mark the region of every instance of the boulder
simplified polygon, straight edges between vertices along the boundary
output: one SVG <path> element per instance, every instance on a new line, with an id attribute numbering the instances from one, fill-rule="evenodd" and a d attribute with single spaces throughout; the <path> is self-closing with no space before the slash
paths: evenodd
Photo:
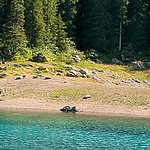
<path id="1" fill-rule="evenodd" d="M 32 68 L 28 66 L 24 67 L 27 69 L 31 69 Z"/>
<path id="2" fill-rule="evenodd" d="M 101 59 L 96 59 L 96 62 L 102 64 L 103 62 L 103 60 Z"/>
<path id="3" fill-rule="evenodd" d="M 39 62 L 48 62 L 47 58 L 41 53 L 37 53 L 37 54 L 33 56 L 33 61 L 41 63 Z"/>
<path id="4" fill-rule="evenodd" d="M 83 68 L 78 71 L 83 75 L 90 76 L 91 72 L 88 70 Z"/>
<path id="5" fill-rule="evenodd" d="M 144 69 L 144 63 L 141 61 L 135 61 L 130 64 L 135 68 L 133 69 L 140 70 Z"/>
<path id="6" fill-rule="evenodd" d="M 60 111 L 67 112 L 77 112 L 77 110 L 75 106 L 74 106 L 71 108 L 70 106 L 66 106 L 61 109 L 60 110 Z"/>
<path id="7" fill-rule="evenodd" d="M 64 65 L 63 68 L 68 68 L 69 69 L 76 70 L 76 68 L 74 66 L 70 65 Z"/>
<path id="8" fill-rule="evenodd" d="M 3 70 L 5 71 L 9 68 L 5 67 L 0 67 L 0 70 Z"/>
<path id="9" fill-rule="evenodd" d="M 57 75 L 62 76 L 64 76 L 64 74 L 60 72 L 58 72 Z"/>
<path id="10" fill-rule="evenodd" d="M 35 75 L 31 78 L 35 79 L 38 78 L 38 75 Z"/>
<path id="11" fill-rule="evenodd" d="M 5 59 L 0 58 L 0 65 L 5 64 L 6 64 L 6 63 Z"/>
<path id="12" fill-rule="evenodd" d="M 3 78 L 7 76 L 7 73 L 1 73 L 0 76 L 0 78 Z"/>
<path id="13" fill-rule="evenodd" d="M 94 69 L 99 72 L 105 72 L 103 70 L 96 68 Z"/>
<path id="14" fill-rule="evenodd" d="M 76 77 L 78 74 L 78 72 L 73 70 L 69 71 L 67 71 L 67 76 L 74 77 Z"/>
<path id="15" fill-rule="evenodd" d="M 24 78 L 22 76 L 18 76 L 14 78 L 16 79 L 14 80 L 19 80 Z"/>
<path id="16" fill-rule="evenodd" d="M 52 79 L 48 76 L 47 76 L 43 79 L 46 80 Z"/>
<path id="17" fill-rule="evenodd" d="M 146 62 L 144 63 L 147 68 L 150 68 L 150 62 Z"/>
<path id="18" fill-rule="evenodd" d="M 3 69 L 5 72 L 8 68 L 7 67 L 3 67 Z"/>
<path id="19" fill-rule="evenodd" d="M 73 58 L 78 64 L 81 60 L 79 56 L 77 55 L 76 54 Z"/>
<path id="20" fill-rule="evenodd" d="M 41 78 L 46 76 L 42 74 L 37 75 L 41 77 Z"/>
<path id="21" fill-rule="evenodd" d="M 15 67 L 21 67 L 21 65 L 17 64 L 12 65 Z"/>
<path id="22" fill-rule="evenodd" d="M 118 58 L 113 58 L 112 61 L 113 64 L 119 65 L 123 65 L 123 62 L 117 59 Z"/>

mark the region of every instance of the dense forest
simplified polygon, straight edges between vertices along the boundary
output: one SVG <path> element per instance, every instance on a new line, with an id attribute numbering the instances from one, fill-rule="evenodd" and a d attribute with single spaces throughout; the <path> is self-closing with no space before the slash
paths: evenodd
<path id="1" fill-rule="evenodd" d="M 92 49 L 96 54 L 102 53 L 109 54 L 107 53 L 119 51 L 120 52 L 125 49 L 128 51 L 134 50 L 135 52 L 142 53 L 146 55 L 150 55 L 150 1 L 148 0 L 0 0 L 0 57 L 11 58 L 15 55 L 19 53 L 23 53 L 27 51 L 27 49 L 45 49 L 52 52 L 64 52 L 68 50 L 71 44 L 72 45 L 81 51 L 89 54 Z"/>

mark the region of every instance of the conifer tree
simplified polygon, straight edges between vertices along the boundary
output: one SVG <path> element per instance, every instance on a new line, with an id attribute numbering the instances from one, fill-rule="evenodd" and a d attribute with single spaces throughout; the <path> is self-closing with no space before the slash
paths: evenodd
<path id="1" fill-rule="evenodd" d="M 145 10 L 145 6 L 142 0 L 129 0 L 128 8 L 127 12 L 128 26 L 127 24 L 128 28 L 126 31 L 127 33 L 127 39 L 128 43 L 130 43 L 136 47 L 137 48 L 142 48 L 145 44 L 145 37 L 144 28 Z"/>
<path id="2" fill-rule="evenodd" d="M 43 1 L 41 0 L 25 0 L 25 8 L 26 6 L 25 15 L 25 28 L 27 37 L 29 42 L 29 46 L 33 48 L 34 47 L 45 47 L 46 36 L 46 32 L 45 28 L 46 26 L 44 20 L 43 5 Z"/>
<path id="3" fill-rule="evenodd" d="M 58 7 L 58 3 L 57 5 L 58 0 L 43 0 L 44 12 L 44 17 L 46 33 L 45 44 L 47 48 L 52 49 L 50 48 L 54 49 L 57 49 L 56 45 L 57 33 L 57 17 Z"/>
<path id="4" fill-rule="evenodd" d="M 62 19 L 64 22 L 67 28 L 66 29 L 66 30 L 68 37 L 73 38 L 71 39 L 75 40 L 75 35 L 76 37 L 75 32 L 76 27 L 75 23 L 77 18 L 75 17 L 77 17 L 76 13 L 77 15 L 77 10 L 79 6 L 79 0 L 60 0 L 59 12 L 61 15 Z"/>
<path id="5" fill-rule="evenodd" d="M 7 55 L 12 56 L 18 52 L 20 52 L 25 48 L 27 43 L 26 38 L 24 27 L 24 0 L 6 0 L 5 3 L 5 7 L 6 19 L 3 25 L 2 29 L 1 38 L 2 36 L 3 48 L 4 54 Z"/>
<path id="6" fill-rule="evenodd" d="M 81 22 L 80 33 L 81 31 L 80 38 L 81 40 L 79 41 L 82 49 L 94 49 L 100 52 L 101 51 L 106 51 L 109 46 L 110 48 L 111 44 L 111 40 L 110 40 L 112 32 L 111 33 L 112 28 L 111 21 L 112 23 L 112 19 L 111 16 L 108 11 L 107 6 L 109 5 L 109 1 L 107 0 L 89 0 L 87 1 L 80 1 L 82 11 L 81 12 L 80 17 L 81 15 L 79 22 Z"/>
<path id="7" fill-rule="evenodd" d="M 66 42 L 67 38 L 66 34 L 65 29 L 66 28 L 64 22 L 63 22 L 60 14 L 58 14 L 57 23 L 57 34 L 56 45 L 59 49 L 59 51 L 66 51 L 67 49 L 67 43 Z"/>
<path id="8" fill-rule="evenodd" d="M 146 35 L 145 46 L 146 48 L 150 48 L 150 1 L 148 0 L 143 1 L 145 2 L 145 37 Z"/>

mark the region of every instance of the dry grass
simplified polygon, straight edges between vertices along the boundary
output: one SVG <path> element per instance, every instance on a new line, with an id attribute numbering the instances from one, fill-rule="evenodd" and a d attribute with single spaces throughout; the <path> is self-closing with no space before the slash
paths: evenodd
<path id="1" fill-rule="evenodd" d="M 28 77 L 27 79 L 16 81 L 12 78 L 6 79 L 1 80 L 0 85 L 0 87 L 4 89 L 3 93 L 1 94 L 3 99 L 12 99 L 10 100 L 23 98 L 30 99 L 41 100 L 49 102 L 56 101 L 61 102 L 59 101 L 71 102 L 69 101 L 78 102 L 95 102 L 99 104 L 118 105 L 131 106 L 135 106 L 150 107 L 150 89 L 148 88 L 142 88 L 123 86 L 117 86 L 109 84 L 103 84 L 91 82 L 88 82 L 83 80 L 78 82 L 74 81 L 71 81 L 71 77 L 70 79 L 68 79 L 67 83 L 64 83 L 64 79 L 60 78 L 52 77 L 56 79 L 50 80 L 36 79 L 34 80 L 30 78 L 32 77 Z M 90 94 L 92 98 L 85 100 L 83 100 L 83 98 L 86 94 Z"/>

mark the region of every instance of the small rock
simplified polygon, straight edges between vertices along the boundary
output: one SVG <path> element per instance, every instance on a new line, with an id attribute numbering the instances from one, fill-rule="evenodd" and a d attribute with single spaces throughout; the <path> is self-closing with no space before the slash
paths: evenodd
<path id="1" fill-rule="evenodd" d="M 135 78 L 131 79 L 137 83 L 141 83 L 142 82 L 138 79 L 133 79 Z"/>
<path id="2" fill-rule="evenodd" d="M 58 72 L 57 75 L 63 76 L 64 74 L 60 72 Z"/>
<path id="3" fill-rule="evenodd" d="M 0 76 L 0 78 L 3 78 L 7 76 L 7 73 L 1 73 Z"/>
<path id="4" fill-rule="evenodd" d="M 48 76 L 47 76 L 43 79 L 47 80 L 52 79 Z"/>
<path id="5" fill-rule="evenodd" d="M 4 64 L 3 63 L 1 59 L 0 61 L 0 65 Z"/>
<path id="6" fill-rule="evenodd" d="M 26 70 L 23 66 L 22 69 L 22 70 Z"/>
<path id="7" fill-rule="evenodd" d="M 88 61 L 92 64 L 95 64 L 95 62 L 90 60 Z"/>
<path id="8" fill-rule="evenodd" d="M 104 72 L 104 71 L 97 68 L 94 69 L 99 72 Z"/>
<path id="9" fill-rule="evenodd" d="M 42 74 L 40 74 L 37 76 L 44 77 L 46 76 Z"/>
<path id="10" fill-rule="evenodd" d="M 142 70 L 144 67 L 144 63 L 141 61 L 135 61 L 130 64 L 135 68 L 133 69 Z"/>
<path id="11" fill-rule="evenodd" d="M 24 78 L 21 76 L 17 76 L 19 77 L 15 77 L 15 80 L 19 80 Z"/>
<path id="12" fill-rule="evenodd" d="M 31 78 L 35 79 L 38 78 L 38 77 L 39 76 L 35 75 Z"/>
<path id="13" fill-rule="evenodd" d="M 98 75 L 98 73 L 94 71 L 92 71 L 92 74 L 96 75 L 97 77 Z"/>
<path id="14" fill-rule="evenodd" d="M 150 68 L 150 62 L 146 62 L 144 63 L 146 67 Z"/>
<path id="15" fill-rule="evenodd" d="M 73 70 L 71 71 L 67 71 L 67 76 L 74 77 L 76 77 L 78 74 L 78 72 Z"/>
<path id="16" fill-rule="evenodd" d="M 21 67 L 21 65 L 17 64 L 12 65 L 15 67 Z"/>
<path id="17" fill-rule="evenodd" d="M 49 72 L 49 69 L 47 68 L 46 67 L 45 71 Z"/>
<path id="18" fill-rule="evenodd" d="M 123 65 L 123 62 L 115 58 L 113 58 L 112 61 L 113 64 L 119 65 Z"/>
<path id="19" fill-rule="evenodd" d="M 82 69 L 81 68 L 79 72 L 82 74 L 84 74 L 88 76 L 92 73 L 88 70 L 83 68 Z"/>
<path id="20" fill-rule="evenodd" d="M 84 99 L 88 99 L 91 98 L 91 95 L 86 95 L 82 98 Z"/>
<path id="21" fill-rule="evenodd" d="M 76 70 L 76 68 L 74 66 L 70 65 L 64 65 L 63 68 L 66 68 Z"/>
<path id="22" fill-rule="evenodd" d="M 9 68 L 5 67 L 0 67 L 0 70 L 3 70 L 5 71 Z"/>
<path id="23" fill-rule="evenodd" d="M 88 75 L 84 74 L 83 73 L 82 78 L 87 78 L 87 76 Z"/>
<path id="24" fill-rule="evenodd" d="M 103 62 L 103 60 L 101 59 L 96 59 L 96 62 L 102 64 Z"/>
<path id="25" fill-rule="evenodd" d="M 76 55 L 72 58 L 78 63 L 81 61 L 81 60 L 78 55 Z"/>
<path id="26" fill-rule="evenodd" d="M 39 69 L 32 69 L 35 71 L 39 71 Z"/>
<path id="27" fill-rule="evenodd" d="M 28 66 L 24 67 L 27 69 L 31 69 L 32 68 Z"/>
<path id="28" fill-rule="evenodd" d="M 22 75 L 23 79 L 26 78 L 26 75 Z"/>
<path id="29" fill-rule="evenodd" d="M 3 67 L 3 69 L 5 72 L 8 68 L 7 67 Z"/>

